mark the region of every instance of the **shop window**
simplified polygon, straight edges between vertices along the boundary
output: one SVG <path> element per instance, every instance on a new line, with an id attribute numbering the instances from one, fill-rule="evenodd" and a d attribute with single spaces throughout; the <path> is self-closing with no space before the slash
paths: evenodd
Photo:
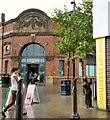
<path id="1" fill-rule="evenodd" d="M 86 62 L 86 76 L 90 76 L 91 77 L 96 76 L 96 60 L 95 56 L 91 55 L 87 55 Z"/>
<path id="2" fill-rule="evenodd" d="M 59 76 L 64 76 L 64 60 L 59 60 Z"/>
<path id="3" fill-rule="evenodd" d="M 86 65 L 86 76 L 96 76 L 96 65 Z"/>
<path id="4" fill-rule="evenodd" d="M 8 73 L 8 61 L 9 60 L 5 61 L 5 73 Z"/>

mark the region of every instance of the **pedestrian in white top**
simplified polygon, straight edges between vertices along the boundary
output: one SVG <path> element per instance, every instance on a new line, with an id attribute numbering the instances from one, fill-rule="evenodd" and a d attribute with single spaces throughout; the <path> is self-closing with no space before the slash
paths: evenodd
<path id="1" fill-rule="evenodd" d="M 17 82 L 20 80 L 19 73 L 19 68 L 13 68 L 11 72 L 12 73 L 11 78 L 11 87 L 12 99 L 11 103 L 7 105 L 5 109 L 3 111 L 2 109 L 2 114 L 5 118 L 6 116 L 5 112 L 14 104 L 16 99 L 16 95 L 18 88 Z"/>

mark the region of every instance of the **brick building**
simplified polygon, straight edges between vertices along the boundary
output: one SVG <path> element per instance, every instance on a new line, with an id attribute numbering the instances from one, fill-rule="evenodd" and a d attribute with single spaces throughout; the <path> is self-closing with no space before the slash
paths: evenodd
<path id="1" fill-rule="evenodd" d="M 0 72 L 1 74 L 6 73 L 10 74 L 13 67 L 18 66 L 20 67 L 20 71 L 21 75 L 25 78 L 25 83 L 29 84 L 29 74 L 31 71 L 38 74 L 39 73 L 43 75 L 43 77 L 41 81 L 41 83 L 50 83 L 54 84 L 58 83 L 63 79 L 67 79 L 68 73 L 68 69 L 67 54 L 61 55 L 62 54 L 57 54 L 56 50 L 54 49 L 54 45 L 58 38 L 59 37 L 55 36 L 54 31 L 58 26 L 50 21 L 50 19 L 43 11 L 36 9 L 29 9 L 24 11 L 15 18 L 8 21 L 5 21 L 5 14 L 1 14 L 0 33 L 0 48 L 1 46 L 0 53 Z M 88 62 L 86 61 L 85 61 L 83 66 L 84 68 L 84 74 L 89 76 L 90 70 L 90 64 L 92 64 L 91 69 L 92 69 L 94 73 L 93 78 L 95 75 L 95 63 L 92 56 L 92 59 L 88 56 L 89 61 L 92 61 L 91 63 L 89 62 L 88 66 L 87 65 Z M 75 60 L 75 69 L 74 73 L 76 77 L 77 76 L 81 77 L 82 72 L 81 71 L 81 63 L 77 60 Z M 70 78 L 72 78 L 72 74 L 73 68 L 72 61 L 70 61 L 70 74 L 69 72 Z"/>

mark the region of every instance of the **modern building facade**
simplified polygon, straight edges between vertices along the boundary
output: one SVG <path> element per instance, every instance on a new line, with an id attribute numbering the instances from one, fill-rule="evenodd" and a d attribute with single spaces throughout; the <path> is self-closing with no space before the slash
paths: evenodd
<path id="1" fill-rule="evenodd" d="M 63 54 L 63 55 L 57 53 L 54 47 L 55 44 L 58 40 L 58 36 L 54 35 L 54 30 L 58 28 L 58 26 L 54 23 L 52 23 L 50 18 L 42 11 L 38 9 L 29 9 L 24 11 L 15 18 L 8 21 L 5 21 L 5 15 L 3 14 L 1 15 L 0 32 L 0 48 L 1 46 L 0 53 L 0 74 L 6 73 L 11 74 L 11 69 L 14 67 L 18 66 L 20 67 L 20 71 L 22 78 L 23 76 L 26 84 L 30 83 L 29 78 L 29 74 L 32 70 L 33 73 L 39 73 L 43 76 L 40 82 L 44 84 L 47 83 L 51 83 L 53 84 L 60 83 L 60 81 L 68 78 L 68 70 L 69 70 L 69 78 L 72 78 L 73 73 L 80 78 L 81 78 L 82 74 L 82 64 L 79 60 L 75 60 L 75 65 L 74 67 L 72 61 L 70 61 L 70 65 L 69 69 L 68 68 L 67 54 Z M 83 65 L 84 69 L 84 75 L 88 77 L 92 77 L 95 78 L 96 74 L 96 68 L 95 57 L 91 55 L 88 55 L 87 60 L 85 60 Z M 75 68 L 73 71 L 73 67 Z"/>

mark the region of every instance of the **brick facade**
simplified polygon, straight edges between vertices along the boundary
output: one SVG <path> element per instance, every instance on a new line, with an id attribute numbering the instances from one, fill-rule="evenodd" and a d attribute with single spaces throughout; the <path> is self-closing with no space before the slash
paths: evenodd
<path id="1" fill-rule="evenodd" d="M 7 60 L 8 62 L 8 73 L 11 74 L 11 69 L 16 66 L 20 66 L 20 60 L 21 54 L 25 47 L 31 44 L 38 44 L 42 46 L 45 49 L 46 53 L 45 72 L 46 72 L 45 77 L 47 83 L 55 83 L 53 84 L 59 83 L 63 79 L 67 79 L 68 70 L 67 61 L 67 54 L 63 55 L 59 55 L 54 48 L 54 45 L 58 38 L 54 33 L 54 29 L 58 28 L 58 26 L 50 21 L 50 19 L 43 11 L 36 9 L 29 9 L 27 10 L 22 12 L 17 18 L 9 20 L 10 21 L 4 22 L 3 27 L 1 24 L 0 31 L 0 35 L 4 37 L 0 39 L 0 47 L 2 48 L 3 45 L 3 51 L 0 48 L 0 73 L 5 73 L 6 65 L 5 65 Z M 59 60 L 64 60 L 64 76 L 62 77 L 59 76 Z M 77 77 L 79 73 L 78 66 L 78 60 L 76 60 L 75 69 L 75 74 Z M 72 79 L 72 60 L 70 63 L 70 76 Z M 3 53 L 3 57 L 2 54 L 2 52 Z"/>

